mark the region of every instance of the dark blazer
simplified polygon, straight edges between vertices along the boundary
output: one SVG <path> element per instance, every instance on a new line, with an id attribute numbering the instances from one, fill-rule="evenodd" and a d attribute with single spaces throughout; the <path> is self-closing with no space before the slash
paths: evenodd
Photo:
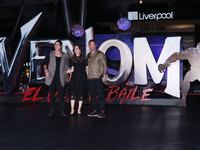
<path id="1" fill-rule="evenodd" d="M 65 84 L 67 77 L 67 69 L 69 69 L 68 59 L 68 55 L 66 53 L 62 52 L 62 55 L 60 63 L 60 71 L 59 75 L 60 77 L 60 81 L 63 88 L 65 85 Z M 48 70 L 50 74 L 48 78 L 45 79 L 45 83 L 46 85 L 50 85 L 53 79 L 55 73 L 56 67 L 56 63 L 55 50 L 50 52 L 49 57 Z"/>

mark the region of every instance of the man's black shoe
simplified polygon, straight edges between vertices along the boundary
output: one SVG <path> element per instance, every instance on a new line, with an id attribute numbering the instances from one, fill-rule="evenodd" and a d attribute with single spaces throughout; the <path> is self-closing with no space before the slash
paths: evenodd
<path id="1" fill-rule="evenodd" d="M 103 110 L 101 110 L 97 117 L 98 118 L 105 118 L 105 111 Z"/>
<path id="2" fill-rule="evenodd" d="M 62 117 L 66 117 L 66 114 L 64 110 L 63 109 L 60 113 L 60 114 Z"/>
<path id="3" fill-rule="evenodd" d="M 56 113 L 53 112 L 55 112 L 52 108 L 52 111 L 51 109 L 48 115 L 50 116 L 52 116 Z"/>
<path id="4" fill-rule="evenodd" d="M 94 110 L 89 114 L 86 116 L 91 117 L 97 117 L 98 115 L 97 111 L 95 110 Z"/>

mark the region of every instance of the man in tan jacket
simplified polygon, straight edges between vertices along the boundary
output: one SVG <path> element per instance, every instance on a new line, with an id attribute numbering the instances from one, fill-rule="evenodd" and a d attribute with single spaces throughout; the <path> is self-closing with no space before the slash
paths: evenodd
<path id="1" fill-rule="evenodd" d="M 106 58 L 105 54 L 100 51 L 96 49 L 96 43 L 94 40 L 90 40 L 89 42 L 90 54 L 89 52 L 87 56 L 88 60 L 88 85 L 91 97 L 91 102 L 93 111 L 87 116 L 92 117 L 104 118 L 105 116 L 105 102 L 103 90 L 104 88 L 103 82 L 107 81 L 106 80 L 107 66 Z M 98 113 L 97 109 L 96 90 L 99 97 L 99 106 L 100 112 Z"/>

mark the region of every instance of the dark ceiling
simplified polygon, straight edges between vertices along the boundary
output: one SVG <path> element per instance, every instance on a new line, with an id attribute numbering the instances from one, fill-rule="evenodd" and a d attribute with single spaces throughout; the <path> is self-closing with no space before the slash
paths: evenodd
<path id="1" fill-rule="evenodd" d="M 43 12 L 44 16 L 42 21 L 37 31 L 30 40 L 41 39 L 52 39 L 61 38 L 65 39 L 68 38 L 73 40 L 76 39 L 73 35 L 67 36 L 64 20 L 63 9 L 62 4 L 62 0 L 0 0 L 0 37 L 7 37 L 12 40 L 9 41 L 11 48 L 9 48 L 11 58 L 14 53 L 20 38 L 20 27 L 29 21 L 34 17 L 41 12 Z M 117 28 L 116 21 L 122 17 L 127 17 L 128 10 L 137 9 L 153 10 L 160 9 L 176 9 L 182 12 L 199 11 L 200 5 L 199 0 L 132 0 L 87 0 L 86 29 L 93 26 L 95 34 L 127 33 L 130 33 L 132 30 L 140 28 L 144 26 L 146 22 L 132 22 L 131 28 L 125 32 L 123 32 Z M 166 34 L 170 34 L 177 35 L 175 34 L 190 36 L 185 40 L 189 41 L 193 41 L 193 37 L 195 26 L 195 24 L 200 24 L 200 17 L 199 20 L 191 20 L 187 21 L 183 20 L 177 21 L 158 21 L 160 22 L 152 21 L 149 22 L 149 29 L 143 33 L 149 35 L 157 34 L 158 35 Z M 71 15 L 72 24 L 80 23 L 79 16 L 80 18 L 80 8 L 81 0 L 69 0 L 69 7 Z M 21 10 L 24 5 L 24 10 L 17 26 L 15 34 L 13 32 Z M 185 47 L 190 46 L 191 42 L 186 42 L 190 44 Z M 14 34 L 13 39 L 9 38 Z M 198 12 L 197 19 L 199 17 Z"/>
<path id="2" fill-rule="evenodd" d="M 42 12 L 44 13 L 44 17 L 41 25 L 37 32 L 34 36 L 34 38 L 66 38 L 63 12 L 61 0 L 0 0 L 0 36 L 4 36 L 9 37 L 11 36 L 21 9 L 23 4 L 25 7 L 21 19 L 20 19 L 16 34 L 13 41 L 18 41 L 20 36 L 20 32 L 19 27 L 26 23 L 39 13 Z M 101 23 L 116 22 L 120 17 L 127 16 L 128 8 L 131 7 L 137 7 L 141 5 L 145 5 L 147 6 L 151 4 L 158 4 L 156 7 L 163 3 L 168 5 L 171 7 L 179 7 L 179 9 L 187 7 L 199 6 L 199 1 L 195 0 L 135 0 L 87 0 L 87 11 L 86 28 L 94 25 L 95 33 L 115 33 L 115 31 L 111 31 L 109 26 L 104 26 L 106 25 L 101 26 Z M 80 8 L 80 0 L 69 0 L 70 11 L 73 24 L 79 23 L 78 19 L 80 14 L 79 12 Z"/>

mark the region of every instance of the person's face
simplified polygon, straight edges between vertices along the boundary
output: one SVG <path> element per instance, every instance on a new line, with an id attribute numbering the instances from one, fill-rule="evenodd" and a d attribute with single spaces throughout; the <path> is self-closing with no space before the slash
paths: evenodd
<path id="1" fill-rule="evenodd" d="M 89 47 L 91 51 L 92 51 L 96 50 L 96 46 L 95 42 L 91 41 L 89 44 Z"/>
<path id="2" fill-rule="evenodd" d="M 77 57 L 78 56 L 81 54 L 81 49 L 80 51 L 79 46 L 75 46 L 74 51 Z"/>
<path id="3" fill-rule="evenodd" d="M 61 50 L 62 47 L 59 42 L 56 42 L 54 46 L 55 50 Z"/>

